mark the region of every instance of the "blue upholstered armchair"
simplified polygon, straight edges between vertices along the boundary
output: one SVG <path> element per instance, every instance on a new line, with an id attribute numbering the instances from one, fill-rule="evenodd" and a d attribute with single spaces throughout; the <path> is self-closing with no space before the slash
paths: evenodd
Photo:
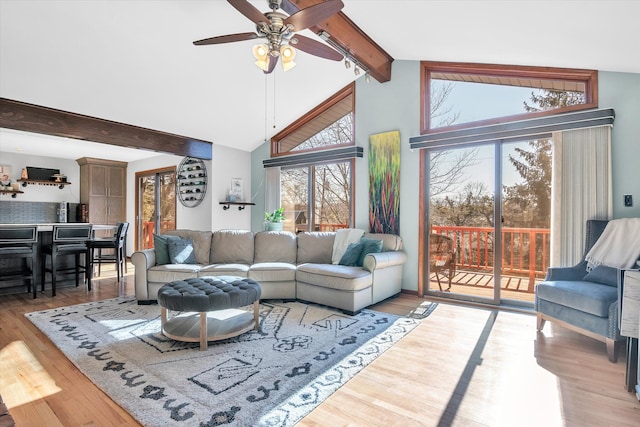
<path id="1" fill-rule="evenodd" d="M 620 335 L 618 319 L 618 278 L 620 270 L 602 266 L 597 267 L 587 274 L 587 263 L 584 256 L 582 261 L 573 267 L 561 268 L 549 268 L 544 282 L 537 285 L 535 295 L 535 308 L 537 312 L 537 330 L 542 331 L 546 320 L 550 321 L 606 343 L 608 357 L 611 362 L 616 363 L 620 349 L 624 343 L 624 338 Z M 586 226 L 585 257 L 603 231 L 609 221 L 588 220 Z"/>

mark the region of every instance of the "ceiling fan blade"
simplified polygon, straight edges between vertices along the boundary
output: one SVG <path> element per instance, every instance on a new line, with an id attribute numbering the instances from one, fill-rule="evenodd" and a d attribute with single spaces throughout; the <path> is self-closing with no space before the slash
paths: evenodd
<path id="1" fill-rule="evenodd" d="M 301 35 L 296 34 L 290 39 L 290 44 L 296 48 L 310 54 L 335 61 L 340 61 L 344 58 L 342 54 L 330 47 L 317 41 Z"/>
<path id="2" fill-rule="evenodd" d="M 239 33 L 213 37 L 192 42 L 195 45 L 205 45 L 226 43 L 233 42 L 248 40 L 254 39 L 260 37 L 255 33 L 248 32 L 246 33 Z"/>
<path id="3" fill-rule="evenodd" d="M 269 63 L 268 70 L 264 71 L 263 70 L 264 74 L 270 74 L 274 70 L 276 65 L 278 61 L 278 56 L 273 56 L 269 55 Z"/>
<path id="4" fill-rule="evenodd" d="M 256 24 L 263 22 L 268 24 L 268 20 L 262 12 L 261 12 L 246 0 L 227 0 L 231 5 L 246 17 Z"/>
<path id="5" fill-rule="evenodd" d="M 300 31 L 315 25 L 327 19 L 341 10 L 345 6 L 341 0 L 330 0 L 325 2 L 314 5 L 301 10 L 295 13 L 284 20 L 284 25 L 289 24 L 293 25 L 295 31 Z"/>

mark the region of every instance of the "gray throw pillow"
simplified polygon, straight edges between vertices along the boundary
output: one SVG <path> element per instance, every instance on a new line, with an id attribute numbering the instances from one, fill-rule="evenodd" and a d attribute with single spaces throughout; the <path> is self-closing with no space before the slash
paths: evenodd
<path id="1" fill-rule="evenodd" d="M 583 280 L 598 283 L 605 284 L 610 286 L 617 287 L 618 279 L 618 268 L 609 267 L 604 265 L 601 265 L 594 268 L 583 277 Z"/>
<path id="2" fill-rule="evenodd" d="M 169 257 L 172 264 L 196 264 L 195 253 L 192 240 L 188 239 L 182 239 L 176 240 L 171 238 L 168 242 Z"/>
<path id="3" fill-rule="evenodd" d="M 374 239 L 361 238 L 359 242 L 363 244 L 363 248 L 358 260 L 358 266 L 363 266 L 365 256 L 370 253 L 377 253 L 381 252 L 383 244 L 382 240 Z"/>
<path id="4" fill-rule="evenodd" d="M 156 258 L 156 265 L 163 265 L 171 263 L 168 248 L 168 240 L 180 240 L 180 236 L 158 235 L 154 233 L 153 235 L 154 239 L 154 246 Z"/>
<path id="5" fill-rule="evenodd" d="M 358 266 L 358 261 L 362 252 L 364 248 L 364 244 L 360 243 L 350 243 L 347 247 L 343 255 L 339 261 L 339 265 L 352 266 Z"/>

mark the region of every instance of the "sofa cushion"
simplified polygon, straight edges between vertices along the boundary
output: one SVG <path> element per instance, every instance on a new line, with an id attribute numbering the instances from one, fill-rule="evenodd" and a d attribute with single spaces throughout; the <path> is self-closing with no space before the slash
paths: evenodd
<path id="1" fill-rule="evenodd" d="M 246 277 L 248 273 L 250 266 L 246 264 L 232 263 L 228 263 L 226 264 L 215 264 L 204 266 L 200 269 L 198 275 L 201 276 L 220 276 L 224 275 Z"/>
<path id="2" fill-rule="evenodd" d="M 245 264 L 252 264 L 254 256 L 254 232 L 243 230 L 219 230 L 212 233 L 211 241 L 211 252 L 208 264 L 228 264 L 232 263 Z"/>
<path id="3" fill-rule="evenodd" d="M 358 262 L 364 248 L 364 244 L 361 242 L 356 243 L 350 243 L 338 264 L 348 266 L 358 266 Z"/>
<path id="4" fill-rule="evenodd" d="M 157 265 L 150 268 L 147 272 L 147 278 L 148 282 L 163 283 L 167 283 L 176 280 L 183 280 L 189 278 L 197 277 L 198 273 L 202 266 L 197 264 L 168 264 L 166 265 Z"/>
<path id="5" fill-rule="evenodd" d="M 169 239 L 168 242 L 169 257 L 172 264 L 196 264 L 195 252 L 192 240 L 188 239 Z"/>
<path id="6" fill-rule="evenodd" d="M 333 245 L 335 237 L 335 233 L 331 232 L 304 232 L 297 234 L 297 264 L 310 263 L 325 263 L 330 264 L 332 261 L 332 255 Z"/>
<path id="7" fill-rule="evenodd" d="M 255 234 L 254 247 L 255 245 L 254 263 L 273 262 L 280 262 L 296 264 L 297 250 L 296 238 L 293 233 L 284 231 L 283 232 L 275 231 L 263 231 Z"/>
<path id="8" fill-rule="evenodd" d="M 272 282 L 293 281 L 295 280 L 296 268 L 295 264 L 280 262 L 267 262 L 254 264 L 250 268 L 248 277 L 249 277 L 258 282 Z"/>
<path id="9" fill-rule="evenodd" d="M 168 245 L 169 240 L 177 240 L 182 239 L 178 236 L 162 235 L 153 234 L 154 240 L 154 246 L 156 257 L 156 265 L 162 265 L 171 263 L 169 252 Z"/>
<path id="10" fill-rule="evenodd" d="M 616 288 L 608 285 L 586 281 L 546 281 L 538 284 L 536 288 L 536 295 L 540 299 L 576 309 L 577 310 L 605 318 L 609 316 L 609 307 L 612 302 L 616 301 L 618 297 Z"/>
<path id="11" fill-rule="evenodd" d="M 592 282 L 605 284 L 611 286 L 617 287 L 618 278 L 618 274 L 619 270 L 616 268 L 610 267 L 603 265 L 599 265 L 593 269 L 583 277 L 583 280 Z"/>
<path id="12" fill-rule="evenodd" d="M 380 253 L 382 249 L 383 244 L 382 240 L 378 239 L 373 239 L 361 238 L 360 243 L 364 246 L 360 254 L 356 265 L 362 267 L 364 262 L 364 259 L 367 254 L 374 253 Z"/>
<path id="13" fill-rule="evenodd" d="M 372 277 L 371 273 L 359 267 L 347 266 L 328 264 L 322 264 L 307 263 L 298 266 L 296 273 L 296 281 L 338 290 L 351 291 L 356 291 L 368 288 L 372 285 Z"/>
<path id="14" fill-rule="evenodd" d="M 383 241 L 382 251 L 398 251 L 402 250 L 402 239 L 397 235 L 392 234 L 376 233 L 365 233 L 363 238 L 368 239 L 378 239 Z"/>
<path id="15" fill-rule="evenodd" d="M 178 230 L 169 230 L 164 233 L 164 235 L 178 236 L 184 239 L 192 240 L 195 253 L 196 263 L 204 265 L 209 264 L 209 259 L 211 247 L 211 231 L 204 231 L 180 229 Z"/>

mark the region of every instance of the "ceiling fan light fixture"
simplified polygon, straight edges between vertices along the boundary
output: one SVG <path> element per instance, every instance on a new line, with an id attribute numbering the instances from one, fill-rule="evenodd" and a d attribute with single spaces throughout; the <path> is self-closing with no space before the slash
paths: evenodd
<path id="1" fill-rule="evenodd" d="M 263 44 L 253 46 L 253 54 L 256 60 L 255 65 L 264 71 L 268 71 L 269 67 L 269 59 L 268 57 L 269 53 L 269 49 L 267 45 Z"/>
<path id="2" fill-rule="evenodd" d="M 280 56 L 281 54 L 283 68 L 285 72 L 288 71 L 296 66 L 296 64 L 294 61 L 296 54 L 296 50 L 292 47 L 288 45 L 285 45 L 280 48 Z"/>

